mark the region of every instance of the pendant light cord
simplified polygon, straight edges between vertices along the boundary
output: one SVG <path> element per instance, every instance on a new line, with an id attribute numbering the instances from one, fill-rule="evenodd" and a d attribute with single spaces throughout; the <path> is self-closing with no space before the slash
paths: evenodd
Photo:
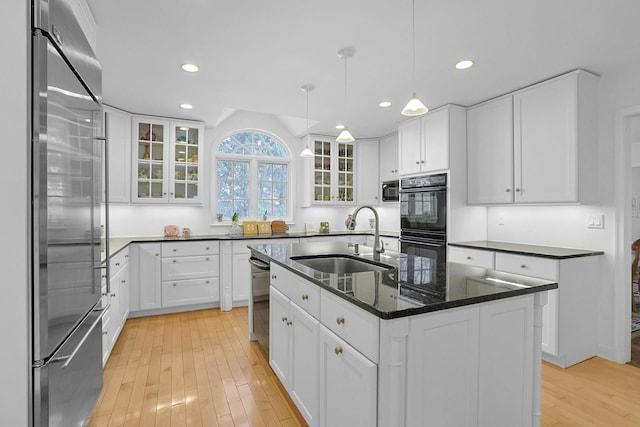
<path id="1" fill-rule="evenodd" d="M 347 59 L 348 59 L 346 55 L 345 54 L 344 61 L 345 76 L 344 97 L 344 118 L 346 124 L 347 116 Z"/>
<path id="2" fill-rule="evenodd" d="M 416 55 L 415 46 L 415 0 L 412 0 L 412 80 L 414 90 L 415 92 L 416 81 L 415 74 L 415 59 Z"/>

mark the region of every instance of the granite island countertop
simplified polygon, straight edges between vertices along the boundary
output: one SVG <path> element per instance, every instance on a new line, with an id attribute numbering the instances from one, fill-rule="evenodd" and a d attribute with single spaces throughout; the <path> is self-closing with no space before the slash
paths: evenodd
<path id="1" fill-rule="evenodd" d="M 485 241 L 451 242 L 447 245 L 454 247 L 458 247 L 515 254 L 555 259 L 563 259 L 592 256 L 604 255 L 603 251 L 546 246 L 496 241 Z"/>
<path id="2" fill-rule="evenodd" d="M 372 271 L 344 274 L 328 273 L 316 270 L 291 259 L 291 257 L 308 256 L 346 255 L 373 263 L 373 248 L 359 244 L 359 255 L 353 255 L 354 248 L 343 242 L 311 242 L 302 244 L 292 243 L 282 243 L 249 245 L 253 256 L 277 264 L 367 311 L 383 319 L 390 319 L 431 312 L 550 290 L 558 288 L 557 282 L 453 263 L 437 262 L 429 258 L 392 252 L 383 253 L 379 262 L 389 268 L 382 271 Z"/>

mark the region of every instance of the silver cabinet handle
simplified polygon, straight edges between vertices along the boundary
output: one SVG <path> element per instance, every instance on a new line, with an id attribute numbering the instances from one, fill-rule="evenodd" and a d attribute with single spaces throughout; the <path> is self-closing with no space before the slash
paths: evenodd
<path id="1" fill-rule="evenodd" d="M 205 250 L 208 250 L 206 251 L 210 250 L 210 247 L 206 247 Z"/>
<path id="2" fill-rule="evenodd" d="M 288 321 L 287 320 L 287 317 L 285 316 L 283 316 L 281 320 L 284 322 Z"/>
<path id="3" fill-rule="evenodd" d="M 340 346 L 336 346 L 334 350 L 336 355 L 339 355 L 343 353 L 343 349 Z"/>
<path id="4" fill-rule="evenodd" d="M 174 247 L 173 252 L 177 252 L 177 249 L 175 248 Z"/>
<path id="5" fill-rule="evenodd" d="M 123 279 L 121 282 L 122 284 L 126 284 L 126 280 Z"/>
<path id="6" fill-rule="evenodd" d="M 277 279 L 277 276 L 276 275 L 272 275 L 271 278 L 271 279 L 275 279 L 273 280 Z"/>
<path id="7" fill-rule="evenodd" d="M 421 160 L 420 163 L 424 164 L 425 162 L 425 160 Z"/>
<path id="8" fill-rule="evenodd" d="M 116 263 L 115 264 L 116 267 L 120 266 L 120 263 L 118 262 Z"/>
<path id="9" fill-rule="evenodd" d="M 520 188 L 516 188 L 515 191 L 517 192 L 521 192 L 521 189 Z"/>
<path id="10" fill-rule="evenodd" d="M 116 294 L 115 293 L 111 293 L 111 297 L 116 297 Z"/>
<path id="11" fill-rule="evenodd" d="M 417 164 L 420 164 L 420 162 L 418 161 L 414 162 Z"/>
<path id="12" fill-rule="evenodd" d="M 301 296 L 302 300 L 308 300 L 309 298 L 307 294 L 304 294 Z"/>
<path id="13" fill-rule="evenodd" d="M 472 260 L 472 257 L 471 256 L 467 256 L 466 259 L 468 260 Z"/>
<path id="14" fill-rule="evenodd" d="M 512 189 L 508 188 L 504 190 L 506 191 L 504 192 L 508 192 L 507 193 L 512 191 L 510 190 Z"/>
<path id="15" fill-rule="evenodd" d="M 287 326 L 291 326 L 292 325 L 292 321 L 288 321 L 286 322 Z"/>
<path id="16" fill-rule="evenodd" d="M 206 261 L 209 261 L 211 259 L 208 257 L 207 256 Z"/>
<path id="17" fill-rule="evenodd" d="M 173 263 L 177 263 L 177 260 L 173 259 L 175 260 L 172 260 Z"/>
<path id="18" fill-rule="evenodd" d="M 344 317 L 341 316 L 336 318 L 336 321 L 338 325 L 346 323 L 345 322 L 345 321 Z"/>
<path id="19" fill-rule="evenodd" d="M 523 264 L 519 267 L 522 268 L 523 268 L 523 269 L 527 267 L 525 264 Z"/>

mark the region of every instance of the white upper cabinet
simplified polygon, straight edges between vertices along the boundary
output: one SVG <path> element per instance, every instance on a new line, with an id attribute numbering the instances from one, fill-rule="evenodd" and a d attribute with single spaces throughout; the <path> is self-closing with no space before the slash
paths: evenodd
<path id="1" fill-rule="evenodd" d="M 358 205 L 379 205 L 379 172 L 378 168 L 379 164 L 379 141 L 376 139 L 368 139 L 366 140 L 357 140 L 357 179 L 356 181 L 357 185 L 356 192 Z"/>
<path id="2" fill-rule="evenodd" d="M 597 76 L 583 71 L 575 71 L 516 92 L 508 96 L 484 103 L 468 110 L 468 203 L 473 204 L 518 203 L 526 204 L 539 203 L 582 203 L 598 201 L 597 114 Z"/>
<path id="3" fill-rule="evenodd" d="M 309 136 L 311 148 L 314 154 L 311 167 L 312 179 L 311 187 L 312 191 L 311 203 L 319 205 L 354 205 L 356 198 L 356 167 L 355 143 L 339 143 L 327 137 Z"/>
<path id="4" fill-rule="evenodd" d="M 443 171 L 449 169 L 449 138 L 450 134 L 449 123 L 450 105 L 435 110 L 422 117 L 403 122 L 399 126 L 399 175 L 403 176 L 427 172 Z"/>
<path id="5" fill-rule="evenodd" d="M 109 199 L 109 203 L 130 203 L 131 173 L 130 165 L 131 163 L 131 134 L 132 119 L 131 115 L 122 111 L 104 106 L 104 110 L 108 118 L 107 124 L 108 128 L 108 145 Z"/>
<path id="6" fill-rule="evenodd" d="M 168 121 L 155 118 L 134 117 L 133 122 L 133 172 L 135 177 L 132 181 L 132 201 L 136 203 L 169 203 L 202 204 L 202 149 L 204 129 L 202 123 Z"/>
<path id="7" fill-rule="evenodd" d="M 472 204 L 491 203 L 513 203 L 513 117 L 512 96 L 507 96 L 470 108 L 467 112 L 467 127 L 468 137 L 467 146 L 468 168 L 468 203 Z"/>
<path id="8" fill-rule="evenodd" d="M 379 143 L 379 166 L 380 180 L 381 182 L 398 180 L 398 134 L 394 133 L 381 139 Z"/>

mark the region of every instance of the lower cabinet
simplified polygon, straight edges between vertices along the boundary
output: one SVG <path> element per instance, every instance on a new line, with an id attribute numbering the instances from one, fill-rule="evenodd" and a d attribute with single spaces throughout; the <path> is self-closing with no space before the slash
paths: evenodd
<path id="1" fill-rule="evenodd" d="M 129 248 L 125 248 L 114 256 L 109 261 L 111 275 L 108 288 L 106 282 L 106 276 L 102 288 L 102 306 L 110 305 L 103 317 L 102 325 L 103 341 L 103 365 L 106 363 L 128 317 L 130 308 L 130 295 Z"/>
<path id="2" fill-rule="evenodd" d="M 276 289 L 271 286 L 270 293 L 270 364 L 308 424 L 312 426 L 318 426 L 318 348 L 319 322 L 299 307 Z"/>
<path id="3" fill-rule="evenodd" d="M 326 427 L 341 426 L 349 427 L 354 426 L 375 426 L 377 422 L 377 365 L 368 359 L 355 349 L 324 326 L 320 325 L 320 363 L 319 370 L 320 380 L 319 384 L 320 394 L 320 426 Z"/>
<path id="4" fill-rule="evenodd" d="M 131 311 L 139 311 L 144 310 L 157 309 L 161 307 L 161 243 L 145 243 L 133 245 L 132 257 L 137 270 L 131 288 Z"/>

